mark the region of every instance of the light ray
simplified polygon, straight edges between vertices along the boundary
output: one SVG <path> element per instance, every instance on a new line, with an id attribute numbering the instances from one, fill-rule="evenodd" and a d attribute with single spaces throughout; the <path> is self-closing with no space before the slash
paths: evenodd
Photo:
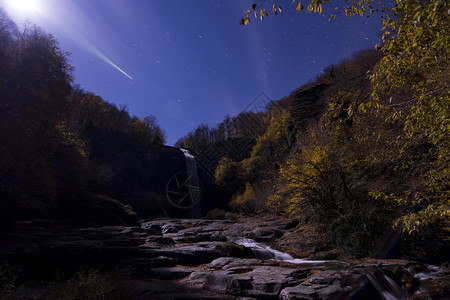
<path id="1" fill-rule="evenodd" d="M 100 58 L 112 66 L 124 75 L 130 79 L 133 80 L 133 77 L 132 77 L 119 67 L 113 62 L 105 56 L 103 54 L 98 56 L 100 57 Z"/>
<path id="2" fill-rule="evenodd" d="M 84 48 L 88 51 L 95 55 L 99 58 L 113 67 L 124 75 L 128 78 L 132 80 L 134 80 L 134 78 L 127 73 L 125 71 L 112 61 L 102 52 L 95 46 L 85 37 L 81 34 L 76 34 L 77 38 L 75 41 Z"/>
<path id="3" fill-rule="evenodd" d="M 42 4 L 37 0 L 6 0 L 6 5 L 17 13 L 23 14 L 27 14 L 35 12 L 39 12 L 41 9 Z"/>

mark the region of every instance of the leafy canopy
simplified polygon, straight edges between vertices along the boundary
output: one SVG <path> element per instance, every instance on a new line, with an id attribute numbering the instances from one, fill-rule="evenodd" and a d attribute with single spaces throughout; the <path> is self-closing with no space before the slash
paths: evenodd
<path id="1" fill-rule="evenodd" d="M 381 3 L 384 1 L 360 0 L 345 0 L 342 6 L 329 7 L 334 11 L 330 15 L 329 20 L 334 19 L 337 13 L 342 13 L 350 17 L 356 15 L 367 16 L 371 13 L 382 11 L 386 11 L 386 7 Z M 250 16 L 253 14 L 255 18 L 262 20 L 269 15 L 269 11 L 275 15 L 282 14 L 283 10 L 282 6 L 276 3 L 272 4 L 271 8 L 265 8 L 265 0 L 261 0 L 252 4 L 251 8 L 245 10 L 244 14 L 240 21 L 240 25 L 248 25 L 250 22 Z M 322 13 L 327 5 L 331 6 L 333 0 L 311 0 L 303 1 L 293 0 L 291 4 L 294 6 L 298 14 L 302 11 L 317 13 Z M 306 10 L 304 5 L 306 5 Z"/>
<path id="2" fill-rule="evenodd" d="M 429 1 L 417 0 L 374 1 L 370 0 L 345 0 L 342 6 L 331 7 L 337 1 L 325 0 L 312 0 L 304 1 L 305 8 L 300 0 L 291 1 L 297 12 L 303 11 L 330 14 L 330 21 L 339 13 L 352 17 L 356 15 L 368 17 L 372 13 L 382 11 L 382 43 L 379 47 L 384 56 L 371 73 L 372 92 L 366 101 L 359 103 L 357 107 L 349 107 L 349 113 L 357 110 L 366 111 L 374 105 L 376 109 L 375 113 L 385 116 L 385 121 L 401 124 L 403 131 L 393 140 L 400 148 L 398 164 L 395 168 L 412 170 L 420 168 L 421 178 L 425 179 L 414 188 L 389 196 L 378 194 L 374 191 L 374 196 L 393 200 L 410 208 L 409 212 L 400 217 L 396 223 L 409 233 L 413 233 L 432 224 L 441 223 L 447 226 L 450 216 L 449 181 L 450 177 L 448 168 L 449 156 L 449 88 L 448 81 L 449 67 L 448 60 L 449 52 L 450 2 L 446 0 L 433 0 Z M 275 2 L 270 9 L 265 8 L 265 1 L 257 1 L 246 11 L 240 21 L 241 25 L 249 25 L 251 14 L 262 20 L 269 15 L 269 10 L 275 15 L 282 13 L 282 7 Z"/>

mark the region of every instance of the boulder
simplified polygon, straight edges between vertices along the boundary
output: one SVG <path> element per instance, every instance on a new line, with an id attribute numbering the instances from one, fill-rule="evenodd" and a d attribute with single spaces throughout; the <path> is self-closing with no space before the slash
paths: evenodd
<path id="1" fill-rule="evenodd" d="M 179 223 L 167 223 L 162 226 L 162 232 L 163 234 L 172 233 L 177 233 L 181 230 L 186 228 L 185 226 Z"/>
<path id="2" fill-rule="evenodd" d="M 284 223 L 274 220 L 268 220 L 270 226 L 264 226 L 265 220 L 218 221 L 173 219 L 141 222 L 142 227 L 124 226 L 107 226 L 95 228 L 82 228 L 49 222 L 24 222 L 15 225 L 15 232 L 0 232 L 0 261 L 7 261 L 21 271 L 18 277 L 20 282 L 33 281 L 53 282 L 56 270 L 71 275 L 81 264 L 103 271 L 119 270 L 136 288 L 133 292 L 137 299 L 246 299 L 334 299 L 338 298 L 369 299 L 379 299 L 383 293 L 391 297 L 415 297 L 444 299 L 450 292 L 447 267 L 428 266 L 420 263 L 397 260 L 382 261 L 373 259 L 348 262 L 323 260 L 319 261 L 301 260 L 278 261 L 255 258 L 255 252 L 262 251 L 273 252 L 271 248 L 241 237 L 251 234 L 263 238 L 276 236 L 278 231 L 282 233 Z M 280 238 L 275 238 L 273 245 L 279 244 L 303 247 L 317 247 L 315 257 L 322 259 L 333 258 L 335 251 L 317 252 L 319 239 L 313 230 L 302 225 L 289 230 Z M 282 255 L 277 255 L 277 259 L 287 259 Z M 232 243 L 242 241 L 245 246 Z M 18 294 L 11 298 L 25 298 Z M 231 240 L 224 243 L 225 238 Z M 31 287 L 23 291 L 30 291 Z"/>
<path id="3" fill-rule="evenodd" d="M 122 260 L 118 263 L 117 267 L 123 275 L 128 277 L 135 278 L 142 278 L 149 277 L 153 275 L 152 268 L 165 267 L 172 267 L 176 265 L 173 258 L 162 256 L 157 257 L 150 258 L 142 257 Z"/>
<path id="4" fill-rule="evenodd" d="M 294 287 L 287 287 L 282 290 L 280 294 L 280 299 L 287 300 L 314 300 L 319 299 L 319 297 L 317 293 L 314 289 L 309 286 L 301 285 L 301 284 Z"/>
<path id="5" fill-rule="evenodd" d="M 253 258 L 254 258 L 254 254 L 251 248 L 236 244 L 232 242 L 225 242 L 222 247 L 228 257 Z"/>
<path id="6" fill-rule="evenodd" d="M 300 222 L 298 218 L 294 218 L 292 219 L 284 225 L 283 229 L 287 230 L 295 228 L 299 225 Z"/>
<path id="7" fill-rule="evenodd" d="M 223 294 L 227 294 L 239 296 L 247 296 L 259 298 L 270 298 L 277 297 L 283 288 L 292 285 L 298 284 L 300 279 L 305 277 L 303 273 L 294 268 L 284 268 L 280 266 L 256 266 L 252 264 L 258 260 L 250 260 L 244 265 L 233 267 L 229 266 L 232 260 L 216 260 L 212 265 L 215 269 L 223 264 L 228 265 L 228 267 L 223 266 L 222 269 L 214 272 L 194 272 L 184 281 L 191 284 L 201 285 L 203 289 Z M 239 260 L 240 264 L 245 261 Z"/>
<path id="8" fill-rule="evenodd" d="M 269 227 L 258 227 L 253 230 L 247 234 L 248 237 L 258 242 L 269 242 L 273 241 L 278 238 L 279 238 L 284 235 L 284 230 L 281 230 L 277 228 Z"/>
<path id="9" fill-rule="evenodd" d="M 184 278 L 190 275 L 194 270 L 189 268 L 181 267 L 177 267 L 173 266 L 175 267 L 164 267 L 152 268 L 149 275 L 152 279 L 153 278 L 164 280 L 175 280 Z"/>
<path id="10" fill-rule="evenodd" d="M 221 257 L 212 261 L 208 266 L 210 270 L 226 270 L 232 268 L 238 267 L 239 266 L 243 267 L 256 266 L 279 266 L 279 263 L 274 261 L 268 261 L 257 259 L 244 259 L 229 257 Z"/>

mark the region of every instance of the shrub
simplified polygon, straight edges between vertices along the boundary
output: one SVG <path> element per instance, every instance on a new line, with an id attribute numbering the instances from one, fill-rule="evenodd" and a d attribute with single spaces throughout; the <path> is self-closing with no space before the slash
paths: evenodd
<path id="1" fill-rule="evenodd" d="M 354 214 L 335 218 L 328 229 L 328 238 L 331 246 L 339 248 L 358 257 L 372 256 L 378 248 L 380 241 L 380 239 L 388 228 L 386 222 L 379 216 L 375 215 L 373 211 L 368 207 L 365 208 L 361 207 L 356 210 Z"/>
<path id="2" fill-rule="evenodd" d="M 16 282 L 19 272 L 19 270 L 13 266 L 11 266 L 8 262 L 4 262 L 0 264 L 0 299 L 12 299 L 14 298 L 10 297 L 11 293 L 15 290 L 16 290 Z"/>
<path id="3" fill-rule="evenodd" d="M 50 299 L 81 300 L 92 300 L 111 299 L 111 300 L 118 299 L 133 299 L 126 290 L 123 280 L 117 274 L 109 273 L 104 274 L 94 270 L 84 270 L 77 273 L 59 288 L 52 293 Z"/>
<path id="4" fill-rule="evenodd" d="M 108 196 L 85 192 L 81 194 L 81 200 L 78 207 L 73 210 L 71 214 L 77 214 L 74 217 L 83 221 L 90 225 L 138 225 L 138 219 L 135 213 L 129 205 L 126 205 Z"/>
<path id="5" fill-rule="evenodd" d="M 225 217 L 228 220 L 237 220 L 238 218 L 238 214 L 230 212 L 226 212 Z"/>
<path id="6" fill-rule="evenodd" d="M 219 161 L 218 165 L 215 171 L 215 181 L 218 186 L 225 188 L 229 192 L 233 193 L 242 188 L 245 181 L 245 173 L 244 169 L 240 163 L 232 160 L 227 157 L 222 157 Z"/>
<path id="7" fill-rule="evenodd" d="M 246 182 L 246 187 L 244 191 L 233 196 L 230 202 L 230 207 L 238 211 L 249 215 L 258 213 L 264 210 L 264 202 L 262 194 L 260 190 L 254 185 Z"/>
<path id="8" fill-rule="evenodd" d="M 226 219 L 226 213 L 225 211 L 221 209 L 215 208 L 215 209 L 208 211 L 206 217 L 209 219 L 213 219 L 222 220 Z"/>

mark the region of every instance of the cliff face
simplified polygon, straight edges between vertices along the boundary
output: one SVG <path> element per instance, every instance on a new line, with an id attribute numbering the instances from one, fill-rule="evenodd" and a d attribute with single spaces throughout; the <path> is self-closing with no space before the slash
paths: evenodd
<path id="1" fill-rule="evenodd" d="M 255 139 L 251 138 L 242 137 L 240 138 L 229 138 L 212 143 L 208 144 L 204 149 L 200 151 L 195 153 L 195 155 L 198 161 L 201 171 L 204 175 L 210 177 L 213 181 L 215 170 L 218 164 L 218 161 L 223 157 L 227 157 L 234 161 L 241 161 L 246 158 L 250 157 L 250 155 L 252 148 L 255 143 Z"/>
<path id="2" fill-rule="evenodd" d="M 325 103 L 320 102 L 321 95 L 329 86 L 328 84 L 322 83 L 316 85 L 301 89 L 293 92 L 290 96 L 291 101 L 290 108 L 290 112 L 296 128 L 299 129 L 303 128 L 308 121 L 317 120 L 321 116 L 326 106 Z"/>
<path id="3" fill-rule="evenodd" d="M 242 137 L 238 138 L 229 138 L 208 144 L 207 146 L 200 151 L 194 152 L 198 165 L 199 175 L 203 190 L 202 207 L 202 212 L 205 216 L 207 212 L 215 208 L 228 209 L 229 197 L 220 190 L 217 187 L 214 182 L 214 174 L 219 161 L 223 157 L 227 157 L 234 161 L 238 162 L 250 157 L 252 148 L 255 143 L 255 139 L 251 138 Z"/>
<path id="4" fill-rule="evenodd" d="M 148 167 L 150 171 L 150 179 L 153 185 L 155 192 L 160 193 L 165 193 L 165 187 L 169 178 L 177 173 L 186 171 L 185 155 L 177 148 L 163 145 L 163 146 L 152 147 L 148 153 L 147 159 Z"/>
<path id="5" fill-rule="evenodd" d="M 201 215 L 205 215 L 208 210 L 219 207 L 226 208 L 228 201 L 225 200 L 216 189 L 214 183 L 214 172 L 218 162 L 221 157 L 226 156 L 235 161 L 240 161 L 250 156 L 250 152 L 255 142 L 254 139 L 242 138 L 233 138 L 210 144 L 201 151 L 197 152 L 191 151 L 195 157 L 198 166 L 199 186 L 201 190 L 201 194 L 198 199 L 190 199 L 192 190 L 180 187 L 179 191 L 177 191 L 177 184 L 173 185 L 174 181 L 178 180 L 181 186 L 186 177 L 186 159 L 180 148 L 160 145 L 151 147 L 148 153 L 145 165 L 149 183 L 148 190 L 144 192 L 136 191 L 127 195 L 125 203 L 130 205 L 140 218 L 155 217 L 191 217 L 190 201 L 200 200 L 198 206 Z M 180 200 L 169 199 L 174 193 L 172 192 L 181 192 L 181 197 L 186 196 L 186 201 L 180 204 L 181 208 L 173 205 Z"/>
<path id="6" fill-rule="evenodd" d="M 128 196 L 127 203 L 131 205 L 133 209 L 140 218 L 157 217 L 185 217 L 189 216 L 189 211 L 184 210 L 174 207 L 167 198 L 167 186 L 172 177 L 178 174 L 186 172 L 186 166 L 185 157 L 179 148 L 161 145 L 158 145 L 151 148 L 148 152 L 146 162 L 146 168 L 148 171 L 148 179 L 149 185 L 147 191 L 143 193 L 138 191 Z"/>

